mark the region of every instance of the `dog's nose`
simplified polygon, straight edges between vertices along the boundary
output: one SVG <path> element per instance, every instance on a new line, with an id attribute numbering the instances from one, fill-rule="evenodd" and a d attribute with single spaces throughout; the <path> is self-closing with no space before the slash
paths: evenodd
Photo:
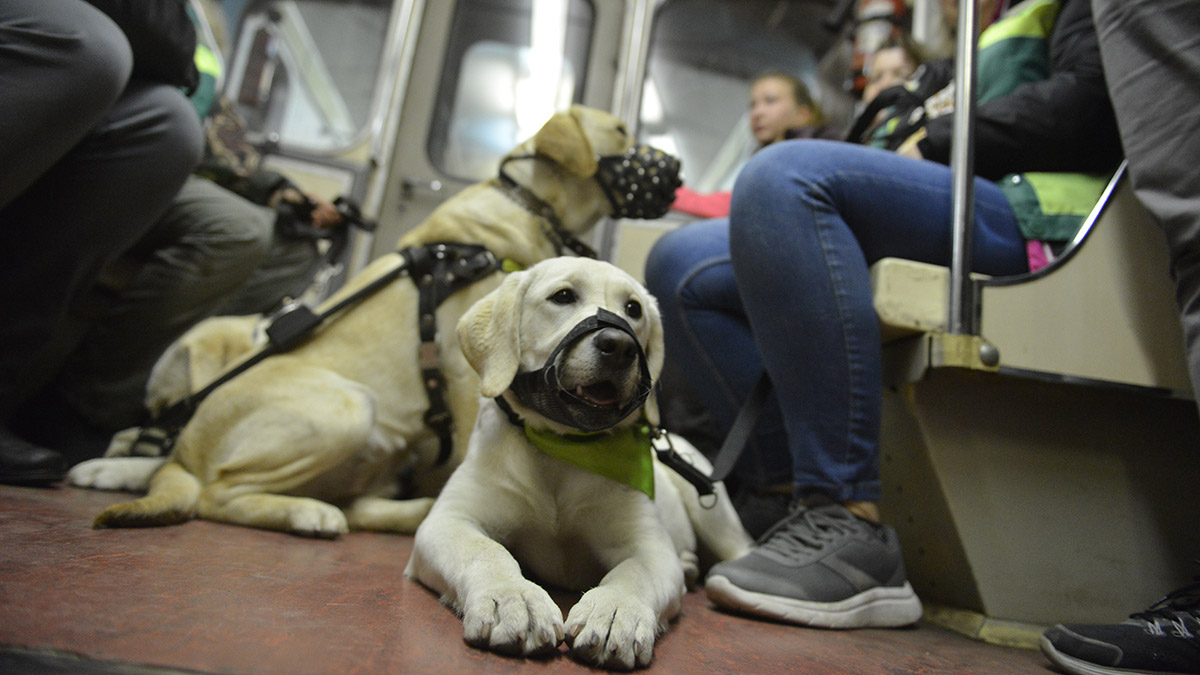
<path id="1" fill-rule="evenodd" d="M 612 366 L 621 367 L 629 365 L 635 357 L 637 352 L 637 344 L 633 337 L 616 328 L 603 328 L 593 337 L 593 343 L 603 360 Z"/>

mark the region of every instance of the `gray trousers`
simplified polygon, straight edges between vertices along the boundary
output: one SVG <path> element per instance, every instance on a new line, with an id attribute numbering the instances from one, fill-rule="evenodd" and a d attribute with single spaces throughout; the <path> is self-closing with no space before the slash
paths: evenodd
<path id="1" fill-rule="evenodd" d="M 279 238 L 274 231 L 275 211 L 252 203 L 204 178 L 191 176 L 149 233 L 111 268 L 87 304 L 73 313 L 85 332 L 71 348 L 70 356 L 54 385 L 57 394 L 94 427 L 112 432 L 141 422 L 145 386 L 154 363 L 171 342 L 200 320 L 215 315 L 253 314 L 269 310 L 285 295 L 297 296 L 308 286 L 321 262 L 313 240 Z"/>
<path id="2" fill-rule="evenodd" d="M 1092 0 L 1107 84 L 1113 101 L 1136 196 L 1160 222 L 1167 236 L 1186 343 L 1190 374 L 1195 392 L 1200 398 L 1200 168 L 1200 3 L 1195 0 Z"/>
<path id="3" fill-rule="evenodd" d="M 70 310 L 92 286 L 101 269 L 140 238 L 163 212 L 201 156 L 203 136 L 194 109 L 180 92 L 169 86 L 129 80 L 133 58 L 126 38 L 111 20 L 81 0 L 0 0 L 0 247 L 0 426 L 6 421 L 13 408 L 59 369 L 63 355 L 50 353 L 46 348 L 63 328 Z"/>

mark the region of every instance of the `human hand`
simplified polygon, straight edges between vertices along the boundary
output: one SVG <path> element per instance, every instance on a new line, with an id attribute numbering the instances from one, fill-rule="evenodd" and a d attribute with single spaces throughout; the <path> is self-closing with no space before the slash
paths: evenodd
<path id="1" fill-rule="evenodd" d="M 312 225 L 319 229 L 333 228 L 341 225 L 344 219 L 335 206 L 321 198 L 311 194 L 306 194 L 307 199 L 314 205 L 310 218 Z"/>
<path id="2" fill-rule="evenodd" d="M 292 187 L 288 187 L 279 191 L 268 204 L 275 207 L 280 201 L 299 206 L 311 207 L 308 218 L 312 226 L 319 229 L 326 229 L 336 227 L 342 223 L 343 219 L 337 208 L 327 201 L 311 193 L 303 193 Z"/>

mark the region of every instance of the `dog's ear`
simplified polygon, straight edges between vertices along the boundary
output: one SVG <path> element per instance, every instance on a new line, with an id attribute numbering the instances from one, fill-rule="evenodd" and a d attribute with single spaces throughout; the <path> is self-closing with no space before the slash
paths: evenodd
<path id="1" fill-rule="evenodd" d="M 597 170 L 597 159 L 589 141 L 583 130 L 575 109 L 565 112 L 555 113 L 534 136 L 534 145 L 537 152 L 550 158 L 575 176 L 585 178 L 594 175 Z"/>
<path id="2" fill-rule="evenodd" d="M 660 311 L 654 298 L 650 297 L 646 307 L 646 313 L 652 330 L 645 349 L 648 368 L 652 381 L 656 387 L 659 381 L 665 358 L 665 352 L 663 332 Z M 657 426 L 661 420 L 655 394 L 653 390 L 642 408 L 647 422 L 653 426 Z"/>
<path id="3" fill-rule="evenodd" d="M 457 332 L 460 345 L 468 361 L 480 376 L 481 394 L 490 398 L 498 396 L 509 387 L 518 370 L 519 356 L 520 297 L 524 289 L 525 272 L 515 272 L 508 275 L 500 286 L 470 307 L 457 324 Z"/>

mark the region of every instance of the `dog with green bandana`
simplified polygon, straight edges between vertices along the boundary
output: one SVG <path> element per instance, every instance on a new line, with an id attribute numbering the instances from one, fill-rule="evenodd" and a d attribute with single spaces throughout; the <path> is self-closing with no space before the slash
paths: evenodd
<path id="1" fill-rule="evenodd" d="M 418 531 L 406 574 L 434 591 L 463 618 L 465 640 L 469 645 L 515 655 L 548 654 L 565 642 L 573 656 L 592 665 L 625 670 L 650 665 L 656 639 L 678 613 L 687 585 L 699 577 L 698 545 L 718 560 L 737 558 L 751 545 L 721 485 L 702 500 L 695 487 L 656 459 L 658 412 L 652 390 L 663 363 L 662 329 L 657 304 L 637 280 L 609 263 L 581 258 L 554 258 L 508 276 L 501 286 L 474 305 L 458 322 L 458 340 L 472 367 L 480 374 L 483 401 L 464 461 L 452 475 Z M 683 439 L 667 434 L 671 447 L 704 475 L 712 472 L 707 460 Z M 540 584 L 583 592 L 564 620 L 559 607 Z"/>

